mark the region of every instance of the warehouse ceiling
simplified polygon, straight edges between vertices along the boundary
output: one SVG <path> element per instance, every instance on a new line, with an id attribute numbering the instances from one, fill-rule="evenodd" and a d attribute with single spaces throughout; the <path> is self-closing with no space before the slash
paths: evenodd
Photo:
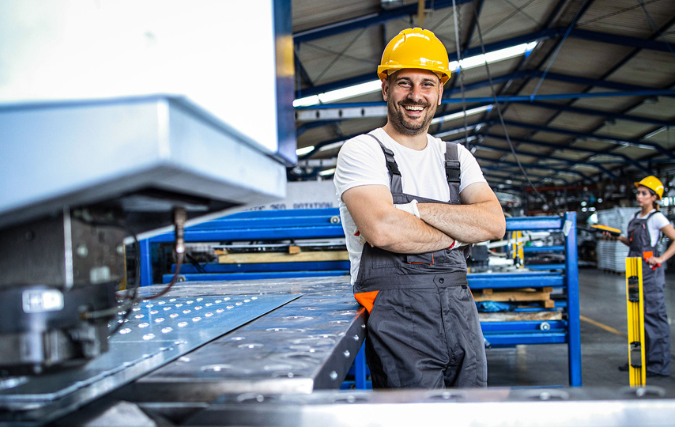
<path id="1" fill-rule="evenodd" d="M 675 0 L 456 0 L 427 0 L 422 14 L 417 0 L 292 0 L 296 74 L 296 104 L 306 104 L 295 108 L 299 164 L 289 172 L 289 179 L 310 179 L 319 175 L 329 179 L 339 148 L 345 140 L 386 124 L 386 110 L 376 81 L 374 91 L 332 101 L 326 99 L 336 90 L 378 80 L 375 72 L 386 43 L 402 29 L 417 25 L 432 30 L 446 46 L 451 61 L 457 60 L 458 44 L 461 59 L 475 59 L 484 52 L 495 55 L 511 47 L 511 57 L 465 67 L 446 84 L 443 104 L 429 133 L 464 144 L 474 152 L 491 186 L 520 188 L 527 183 L 518 161 L 534 185 L 567 185 L 626 179 L 649 174 L 662 174 L 675 168 Z"/>

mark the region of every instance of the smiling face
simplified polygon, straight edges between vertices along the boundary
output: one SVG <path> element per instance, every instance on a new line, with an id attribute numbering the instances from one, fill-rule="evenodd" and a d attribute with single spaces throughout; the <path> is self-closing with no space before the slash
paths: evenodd
<path id="1" fill-rule="evenodd" d="M 415 136 L 427 132 L 429 125 L 435 114 L 438 105 L 440 105 L 443 89 L 438 76 L 431 71 L 414 69 L 403 69 L 390 76 L 387 80 L 383 80 L 383 95 L 388 107 L 388 123 L 400 134 L 408 136 Z"/>
<path id="2" fill-rule="evenodd" d="M 636 191 L 636 198 L 637 202 L 640 207 L 646 207 L 651 208 L 655 206 L 655 203 L 658 198 L 658 196 L 650 191 L 650 189 L 644 186 L 640 185 Z"/>

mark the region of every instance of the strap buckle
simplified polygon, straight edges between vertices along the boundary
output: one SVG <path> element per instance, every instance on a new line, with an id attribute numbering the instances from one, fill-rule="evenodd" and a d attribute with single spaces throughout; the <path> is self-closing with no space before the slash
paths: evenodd
<path id="1" fill-rule="evenodd" d="M 445 160 L 446 177 L 448 182 L 459 183 L 460 181 L 460 176 L 461 172 L 460 163 L 458 160 Z"/>

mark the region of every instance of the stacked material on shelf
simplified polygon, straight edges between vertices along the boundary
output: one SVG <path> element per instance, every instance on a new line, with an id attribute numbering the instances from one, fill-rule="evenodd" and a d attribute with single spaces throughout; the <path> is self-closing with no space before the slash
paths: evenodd
<path id="1" fill-rule="evenodd" d="M 621 273 L 625 272 L 625 259 L 628 254 L 628 247 L 619 241 L 598 240 L 597 249 L 598 265 L 598 269 L 612 271 Z M 622 235 L 626 235 L 628 224 L 633 217 L 638 208 L 621 208 L 617 207 L 612 209 L 597 211 L 598 217 L 598 224 L 606 225 L 612 227 L 620 229 Z"/>
<path id="2" fill-rule="evenodd" d="M 599 240 L 597 245 L 598 269 L 603 270 L 608 270 L 621 273 L 625 272 L 625 259 L 628 254 L 628 247 L 622 243 L 617 241 L 603 240 Z"/>
<path id="3" fill-rule="evenodd" d="M 598 224 L 604 225 L 620 229 L 623 236 L 626 235 L 628 224 L 635 214 L 640 209 L 637 207 L 624 208 L 616 207 L 611 209 L 597 211 L 598 220 Z"/>

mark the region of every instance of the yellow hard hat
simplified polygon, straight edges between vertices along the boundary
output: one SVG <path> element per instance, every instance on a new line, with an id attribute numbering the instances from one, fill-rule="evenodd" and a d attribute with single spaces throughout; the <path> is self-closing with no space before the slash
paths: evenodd
<path id="1" fill-rule="evenodd" d="M 431 31 L 419 28 L 404 29 L 389 42 L 383 53 L 381 63 L 377 71 L 379 79 L 384 81 L 391 72 L 407 68 L 428 70 L 437 74 L 441 80 L 441 84 L 445 84 L 450 77 L 447 51 L 441 41 Z"/>
<path id="2" fill-rule="evenodd" d="M 635 182 L 636 189 L 639 186 L 643 186 L 648 188 L 654 191 L 657 195 L 659 200 L 662 198 L 664 187 L 662 183 L 659 179 L 654 176 L 648 176 L 644 178 L 639 182 Z"/>

